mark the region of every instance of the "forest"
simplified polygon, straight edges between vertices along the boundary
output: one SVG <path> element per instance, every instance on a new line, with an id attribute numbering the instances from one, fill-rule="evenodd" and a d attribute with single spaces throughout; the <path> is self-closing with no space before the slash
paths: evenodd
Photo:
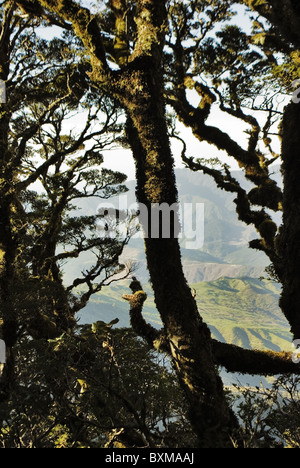
<path id="1" fill-rule="evenodd" d="M 0 448 L 194 449 L 209 448 L 300 448 L 300 371 L 298 353 L 300 331 L 300 0 L 0 0 Z M 186 265 L 192 265 L 194 274 L 201 263 L 216 265 L 231 278 L 217 276 L 212 284 L 189 280 Z M 209 251 L 204 236 L 216 235 L 216 213 L 222 213 L 228 252 L 219 244 Z M 268 385 L 226 385 L 223 372 L 267 379 Z M 129 207 L 114 202 L 130 195 L 126 158 L 135 166 L 134 203 Z M 144 275 L 133 256 L 124 260 L 124 252 L 138 240 Z M 263 259 L 263 281 L 247 263 L 252 253 Z M 237 249 L 243 240 L 244 275 L 237 273 Z M 211 229 L 203 232 L 202 218 L 210 215 Z M 233 213 L 236 219 L 234 239 L 229 228 Z M 149 303 L 157 318 L 155 322 L 148 320 Z M 92 304 L 94 320 L 84 318 Z M 255 328 L 255 320 L 265 330 L 261 336 Z M 113 312 L 107 312 L 106 304 L 113 304 Z M 207 203 L 209 189 L 215 194 Z M 261 342 L 249 340 L 260 335 Z M 197 213 L 196 224 L 190 220 Z M 180 191 L 184 184 L 185 199 Z"/>

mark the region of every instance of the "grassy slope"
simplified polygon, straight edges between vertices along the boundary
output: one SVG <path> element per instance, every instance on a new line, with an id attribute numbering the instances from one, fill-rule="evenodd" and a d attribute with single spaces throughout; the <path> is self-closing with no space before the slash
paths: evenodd
<path id="1" fill-rule="evenodd" d="M 197 292 L 197 301 L 200 312 L 204 319 L 210 326 L 213 336 L 221 341 L 237 344 L 245 348 L 270 349 L 277 351 L 281 349 L 290 350 L 291 337 L 288 324 L 284 318 L 278 306 L 279 288 L 270 282 L 252 278 L 241 278 L 237 279 L 227 278 L 222 278 L 216 281 L 193 285 Z"/>
<path id="2" fill-rule="evenodd" d="M 242 346 L 249 349 L 253 348 L 278 350 L 282 349 L 291 350 L 291 337 L 288 324 L 280 312 L 278 305 L 279 294 L 280 290 L 277 286 L 269 282 L 251 278 L 220 278 L 219 280 L 191 285 L 197 292 L 196 298 L 201 315 L 211 328 L 212 334 L 217 339 Z M 120 326 L 128 326 L 128 303 L 122 300 L 122 294 L 128 293 L 128 281 L 105 288 L 100 294 L 95 296 L 81 316 L 81 322 L 89 323 L 99 320 L 109 321 L 116 317 L 120 318 Z M 155 308 L 151 290 L 147 286 L 148 299 L 145 304 L 144 311 L 145 318 L 155 326 L 160 326 L 160 321 Z"/>

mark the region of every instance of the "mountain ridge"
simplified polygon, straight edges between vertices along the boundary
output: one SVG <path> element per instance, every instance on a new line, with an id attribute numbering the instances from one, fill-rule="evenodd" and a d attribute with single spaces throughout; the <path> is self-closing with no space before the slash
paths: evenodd
<path id="1" fill-rule="evenodd" d="M 274 289 L 270 282 L 260 282 L 258 278 L 264 276 L 264 272 L 270 261 L 263 253 L 249 249 L 248 242 L 257 236 L 254 228 L 239 221 L 235 211 L 234 194 L 228 193 L 218 188 L 212 178 L 201 173 L 196 173 L 183 169 L 175 169 L 180 203 L 188 203 L 196 207 L 198 203 L 204 204 L 204 240 L 203 247 L 197 250 L 187 249 L 184 236 L 180 240 L 183 269 L 188 282 L 196 291 L 196 297 L 201 315 L 211 328 L 212 334 L 215 338 L 246 347 L 279 350 L 287 347 L 290 351 L 291 337 L 288 324 L 283 317 L 278 305 L 280 290 L 279 286 Z M 128 306 L 121 298 L 124 293 L 128 293 L 128 282 L 112 285 L 110 290 L 104 288 L 103 293 L 93 298 L 87 308 L 82 314 L 81 321 L 87 316 L 89 321 L 104 320 L 110 321 L 115 313 L 120 320 L 120 327 L 129 325 Z M 148 297 L 144 309 L 145 318 L 156 326 L 160 327 L 160 321 L 154 305 L 153 296 L 149 283 L 149 276 L 146 264 L 143 239 L 133 237 L 120 258 L 120 262 L 134 262 L 137 266 L 135 274 L 145 287 Z M 91 266 L 91 258 L 84 254 L 80 265 L 74 262 L 65 275 L 66 281 L 70 283 L 82 270 Z M 100 200 L 90 200 L 80 207 L 86 215 L 95 213 Z M 129 207 L 135 203 L 135 182 L 131 181 L 127 184 L 129 189 L 125 201 Z M 241 172 L 234 172 L 233 176 L 241 182 L 248 190 L 251 184 L 244 179 Z M 274 169 L 274 178 L 280 184 L 280 174 Z M 118 205 L 119 199 L 110 199 L 107 203 Z"/>
<path id="2" fill-rule="evenodd" d="M 288 324 L 279 308 L 278 303 L 281 287 L 269 281 L 246 277 L 238 278 L 221 277 L 217 280 L 193 284 L 189 286 L 195 291 L 199 312 L 210 328 L 213 337 L 223 342 L 235 344 L 248 349 L 257 349 L 278 351 L 283 350 L 291 351 L 292 337 Z M 91 323 L 98 320 L 109 321 L 118 317 L 120 326 L 124 327 L 129 326 L 129 314 L 128 303 L 122 299 L 122 295 L 128 293 L 129 287 L 129 281 L 125 280 L 105 288 L 99 293 L 93 297 L 87 307 L 78 315 L 79 323 Z M 148 297 L 143 310 L 144 318 L 157 328 L 161 327 L 160 319 L 154 303 L 153 293 L 149 284 L 143 285 Z"/>

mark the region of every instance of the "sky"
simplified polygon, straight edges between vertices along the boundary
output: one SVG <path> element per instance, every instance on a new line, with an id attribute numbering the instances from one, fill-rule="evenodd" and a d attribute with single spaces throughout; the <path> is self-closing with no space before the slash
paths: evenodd
<path id="1" fill-rule="evenodd" d="M 177 128 L 180 133 L 180 137 L 184 139 L 187 145 L 187 156 L 192 156 L 196 158 L 208 158 L 219 157 L 222 161 L 230 165 L 233 170 L 239 170 L 238 164 L 231 158 L 229 158 L 225 152 L 221 152 L 211 145 L 204 142 L 201 143 L 195 139 L 190 130 L 184 127 L 182 124 L 178 123 Z M 246 127 L 237 122 L 237 120 L 219 111 L 216 105 L 212 110 L 211 115 L 207 122 L 209 124 L 215 126 L 232 135 L 234 139 L 245 147 L 247 143 L 246 136 L 244 132 Z M 105 166 L 111 169 L 120 170 L 128 175 L 130 180 L 135 178 L 135 171 L 134 162 L 130 151 L 119 150 L 115 150 L 104 156 Z M 245 14 L 244 8 L 238 4 L 236 7 L 238 14 L 232 22 L 239 25 L 250 32 L 250 25 L 249 18 Z M 181 155 L 182 145 L 178 140 L 172 139 L 170 141 L 176 168 L 183 168 L 184 166 L 181 160 Z M 87 0 L 84 2 L 88 5 L 91 1 Z M 234 128 L 234 135 L 231 133 Z M 196 96 L 196 100 L 200 98 Z"/>
<path id="2" fill-rule="evenodd" d="M 187 145 L 187 156 L 192 156 L 196 158 L 211 158 L 216 157 L 230 165 L 233 170 L 239 170 L 238 164 L 223 151 L 221 152 L 211 145 L 205 142 L 200 143 L 196 140 L 191 131 L 183 126 L 183 124 L 178 123 L 177 128 L 179 132 L 179 136 L 184 139 Z M 129 180 L 135 179 L 135 168 L 133 158 L 130 150 L 117 149 L 107 152 L 103 151 L 104 159 L 104 166 L 110 169 L 117 170 L 123 172 L 128 176 Z M 246 134 L 243 133 L 244 129 L 242 126 L 237 126 L 236 119 L 223 115 L 217 109 L 213 110 L 210 119 L 206 122 L 219 128 L 223 131 L 232 133 L 232 129 L 235 128 L 234 135 L 237 141 L 241 143 L 245 148 L 246 140 Z M 182 145 L 178 140 L 172 139 L 170 141 L 176 169 L 184 167 L 181 158 Z"/>

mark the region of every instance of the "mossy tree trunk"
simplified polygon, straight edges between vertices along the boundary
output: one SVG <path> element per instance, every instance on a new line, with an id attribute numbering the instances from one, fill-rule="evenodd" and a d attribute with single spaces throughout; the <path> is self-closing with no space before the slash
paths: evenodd
<path id="1" fill-rule="evenodd" d="M 173 363 L 188 400 L 190 409 L 190 418 L 202 447 L 221 447 L 229 443 L 229 434 L 234 422 L 224 396 L 222 381 L 216 372 L 211 347 L 211 338 L 209 329 L 200 316 L 193 296 L 184 276 L 182 268 L 180 247 L 176 237 L 152 239 L 150 235 L 145 240 L 147 263 L 154 292 L 156 306 L 162 320 L 167 341 L 170 347 Z M 147 124 L 143 126 L 143 144 L 140 139 L 136 128 L 131 122 L 128 131 L 129 140 L 132 147 L 138 173 L 142 176 L 137 178 L 137 200 L 147 206 L 150 215 L 153 204 L 167 203 L 171 206 L 177 203 L 177 196 L 174 172 L 172 166 L 173 162 L 163 123 L 162 114 L 155 116 L 155 110 L 151 109 L 153 113 L 140 111 L 140 116 L 135 110 L 135 120 L 145 120 L 145 114 L 149 120 Z M 155 141 L 152 134 L 154 121 L 157 123 L 157 135 Z M 153 144 L 147 152 L 145 142 Z M 146 128 L 151 129 L 147 139 L 146 134 Z M 158 148 L 154 155 L 154 147 Z M 170 226 L 171 233 L 174 226 Z"/>
<path id="2" fill-rule="evenodd" d="M 137 201 L 147 207 L 149 215 L 154 204 L 165 204 L 172 206 L 178 202 L 174 165 L 168 137 L 163 81 L 162 58 L 167 19 L 166 2 L 161 0 L 138 0 L 135 18 L 137 30 L 134 52 L 128 58 L 128 63 L 115 72 L 110 69 L 106 60 L 104 46 L 97 22 L 88 10 L 69 0 L 40 0 L 40 4 L 72 24 L 74 31 L 81 39 L 89 54 L 92 68 L 90 77 L 97 86 L 116 99 L 124 109 L 128 117 L 127 132 L 136 165 L 137 185 Z M 147 236 L 145 240 L 146 257 L 154 292 L 156 305 L 163 323 L 165 335 L 170 347 L 173 363 L 181 383 L 185 391 L 190 410 L 190 417 L 201 447 L 225 447 L 230 444 L 230 436 L 236 425 L 236 420 L 233 416 L 226 401 L 222 382 L 215 368 L 211 346 L 211 336 L 208 328 L 199 315 L 195 301 L 183 273 L 180 249 L 176 233 L 178 226 L 177 213 L 171 222 L 170 233 L 175 232 L 167 238 Z M 109 2 L 116 12 L 120 11 L 120 0 Z M 118 30 L 120 29 L 120 18 L 117 14 Z"/>
<path id="3" fill-rule="evenodd" d="M 154 292 L 156 306 L 163 323 L 166 337 L 170 347 L 174 367 L 186 394 L 190 409 L 190 419 L 199 438 L 200 445 L 204 447 L 222 447 L 229 443 L 229 435 L 236 422 L 231 413 L 225 399 L 222 382 L 215 369 L 211 347 L 211 337 L 208 327 L 201 319 L 194 299 L 183 273 L 180 248 L 177 237 L 179 221 L 175 212 L 175 219 L 170 219 L 170 238 L 163 238 L 161 231 L 159 238 L 151 238 L 150 228 L 154 205 L 164 203 L 171 207 L 176 205 L 178 201 L 173 158 L 171 153 L 166 120 L 161 63 L 161 42 L 150 55 L 142 53 L 131 62 L 115 89 L 123 87 L 124 92 L 120 100 L 128 115 L 127 134 L 133 153 L 136 166 L 137 184 L 137 201 L 147 207 L 149 217 L 146 221 L 146 231 L 145 246 L 147 263 Z M 157 2 L 146 2 L 141 2 L 148 11 L 151 25 L 162 28 L 166 13 L 162 10 L 157 17 Z"/>
<path id="4" fill-rule="evenodd" d="M 282 37 L 278 39 L 283 40 L 291 44 L 295 44 L 298 48 L 300 45 L 300 6 L 298 0 L 266 0 L 262 1 L 258 0 L 239 0 L 240 3 L 243 3 L 266 18 L 279 30 Z"/>
<path id="5" fill-rule="evenodd" d="M 146 206 L 150 215 L 153 204 L 163 204 L 174 205 L 178 200 L 172 156 L 169 143 L 163 94 L 163 85 L 162 54 L 167 16 L 165 2 L 160 0 L 138 0 L 135 18 L 137 34 L 134 50 L 127 63 L 119 71 L 113 72 L 109 69 L 105 56 L 105 52 L 97 24 L 88 11 L 69 0 L 51 1 L 41 0 L 40 4 L 57 13 L 65 20 L 71 22 L 74 30 L 90 53 L 92 70 L 90 77 L 100 87 L 117 99 L 126 112 L 128 119 L 127 132 L 136 165 L 137 185 L 137 201 Z M 175 216 L 170 231 L 175 228 L 174 235 L 167 238 L 145 238 L 146 256 L 157 307 L 164 325 L 165 334 L 170 346 L 174 366 L 186 394 L 190 409 L 191 420 L 199 439 L 199 444 L 204 447 L 222 447 L 229 444 L 231 430 L 235 423 L 226 401 L 221 380 L 215 369 L 211 348 L 211 339 L 208 327 L 203 323 L 197 309 L 195 301 L 183 273 L 180 250 L 176 233 L 178 221 Z M 120 23 L 122 16 L 118 14 L 122 9 L 123 2 L 112 0 L 110 5 L 115 13 L 117 30 L 123 29 Z"/>
<path id="6" fill-rule="evenodd" d="M 98 19 L 86 8 L 71 0 L 36 0 L 34 4 L 42 6 L 41 15 L 49 19 L 48 12 L 52 13 L 80 38 L 90 60 L 91 69 L 90 78 L 98 88 L 117 100 L 127 114 L 127 132 L 136 165 L 137 183 L 137 201 L 146 207 L 150 215 L 153 204 L 167 204 L 173 207 L 178 201 L 172 156 L 168 138 L 163 91 L 162 53 L 167 27 L 166 1 L 160 0 L 138 0 L 133 14 L 135 22 L 133 52 L 129 47 L 126 20 L 128 5 L 125 0 L 111 0 L 107 3 L 115 17 L 115 39 L 108 52 L 101 33 Z M 178 220 L 175 215 L 170 231 L 174 228 L 174 235 L 167 239 L 146 237 L 145 242 L 147 261 L 155 296 L 156 305 L 163 322 L 165 335 L 178 376 L 185 390 L 190 406 L 191 419 L 203 447 L 225 446 L 228 435 L 235 424 L 225 400 L 222 383 L 215 370 L 210 333 L 199 314 L 194 300 L 183 273 L 180 250 L 176 234 Z M 256 189 L 247 194 L 228 173 L 220 178 L 216 171 L 211 172 L 221 187 L 237 193 L 237 208 L 241 219 L 249 224 L 254 224 L 261 236 L 252 246 L 266 252 L 280 271 L 286 293 L 282 296 L 282 307 L 293 328 L 295 336 L 299 335 L 298 314 L 297 309 L 300 299 L 298 291 L 298 246 L 299 230 L 298 223 L 293 221 L 298 216 L 299 198 L 297 158 L 293 157 L 299 146 L 299 109 L 292 105 L 287 112 L 283 134 L 283 155 L 285 171 L 285 227 L 282 238 L 277 232 L 277 227 L 265 211 L 251 210 L 251 203 L 277 211 L 281 204 L 281 193 L 264 168 L 260 157 L 254 152 L 253 145 L 258 142 L 259 133 L 255 120 L 239 113 L 252 127 L 248 152 L 241 149 L 225 134 L 217 128 L 205 125 L 208 110 L 212 104 L 212 96 L 206 87 L 200 86 L 198 90 L 203 97 L 201 105 L 197 112 L 186 105 L 181 92 L 173 106 L 181 119 L 192 128 L 196 118 L 201 124 L 193 128 L 200 140 L 206 139 L 238 159 L 240 166 L 244 168 L 249 179 L 257 185 Z M 257 10 L 275 24 L 286 25 L 292 34 L 288 40 L 297 43 L 299 37 L 296 18 L 291 8 L 294 0 L 261 2 L 250 0 L 239 1 Z M 119 70 L 111 69 L 106 58 L 114 54 Z M 293 21 L 282 21 L 282 5 L 293 13 L 288 15 Z M 281 268 L 281 258 L 297 259 L 293 265 L 287 264 Z M 18 0 L 25 10 L 32 14 L 27 1 Z M 280 29 L 283 35 L 287 32 L 285 26 Z M 178 84 L 180 90 L 184 84 L 184 80 Z M 147 219 L 145 225 L 147 229 L 151 220 Z M 282 246 L 276 246 L 276 241 L 282 241 Z M 248 365 L 253 365 L 249 357 Z M 240 356 L 240 351 L 235 349 L 236 353 Z"/>
<path id="7" fill-rule="evenodd" d="M 300 339 L 300 241 L 300 219 L 299 215 L 300 193 L 299 179 L 300 175 L 299 150 L 300 138 L 299 130 L 300 120 L 300 104 L 293 101 L 285 108 L 282 125 L 282 149 L 283 199 L 283 224 L 275 246 L 279 260 L 278 264 L 274 263 L 276 273 L 282 285 L 282 293 L 280 303 L 281 308 L 290 325 L 295 339 Z M 276 37 L 275 46 L 280 52 L 284 51 L 292 64 L 288 78 L 290 87 L 294 78 L 299 78 L 300 16 L 300 5 L 298 0 L 267 0 L 262 2 L 257 0 L 239 0 L 268 20 L 273 26 L 272 35 Z"/>
<path id="8" fill-rule="evenodd" d="M 0 106 L 0 317 L 2 317 L 3 323 L 1 327 L 1 338 L 5 341 L 6 347 L 7 361 L 0 382 L 0 401 L 6 398 L 13 381 L 13 365 L 12 348 L 16 341 L 17 329 L 17 325 L 16 312 L 12 295 L 13 289 L 16 285 L 16 280 L 15 261 L 17 253 L 17 244 L 15 240 L 15 235 L 13 231 L 12 220 L 14 208 L 14 195 L 12 189 L 13 182 L 12 177 L 12 172 L 10 168 L 11 156 L 9 149 L 8 141 L 10 117 L 9 111 L 5 103 L 1 103 Z M 2 83 L 6 83 L 9 73 L 9 63 L 10 59 L 9 46 L 10 31 L 9 26 L 11 19 L 13 10 L 12 6 L 7 8 L 6 12 L 3 19 L 2 30 L 2 37 L 0 45 L 0 79 Z"/>
<path id="9" fill-rule="evenodd" d="M 283 220 L 283 230 L 281 244 L 281 254 L 283 259 L 282 266 L 282 280 L 283 288 L 280 305 L 285 315 L 291 326 L 291 330 L 295 339 L 300 339 L 300 235 L 300 219 L 299 215 L 300 199 L 300 156 L 299 152 L 300 144 L 300 104 L 292 103 L 286 107 L 283 121 L 282 140 L 282 157 L 283 163 L 282 168 L 284 185 Z"/>

